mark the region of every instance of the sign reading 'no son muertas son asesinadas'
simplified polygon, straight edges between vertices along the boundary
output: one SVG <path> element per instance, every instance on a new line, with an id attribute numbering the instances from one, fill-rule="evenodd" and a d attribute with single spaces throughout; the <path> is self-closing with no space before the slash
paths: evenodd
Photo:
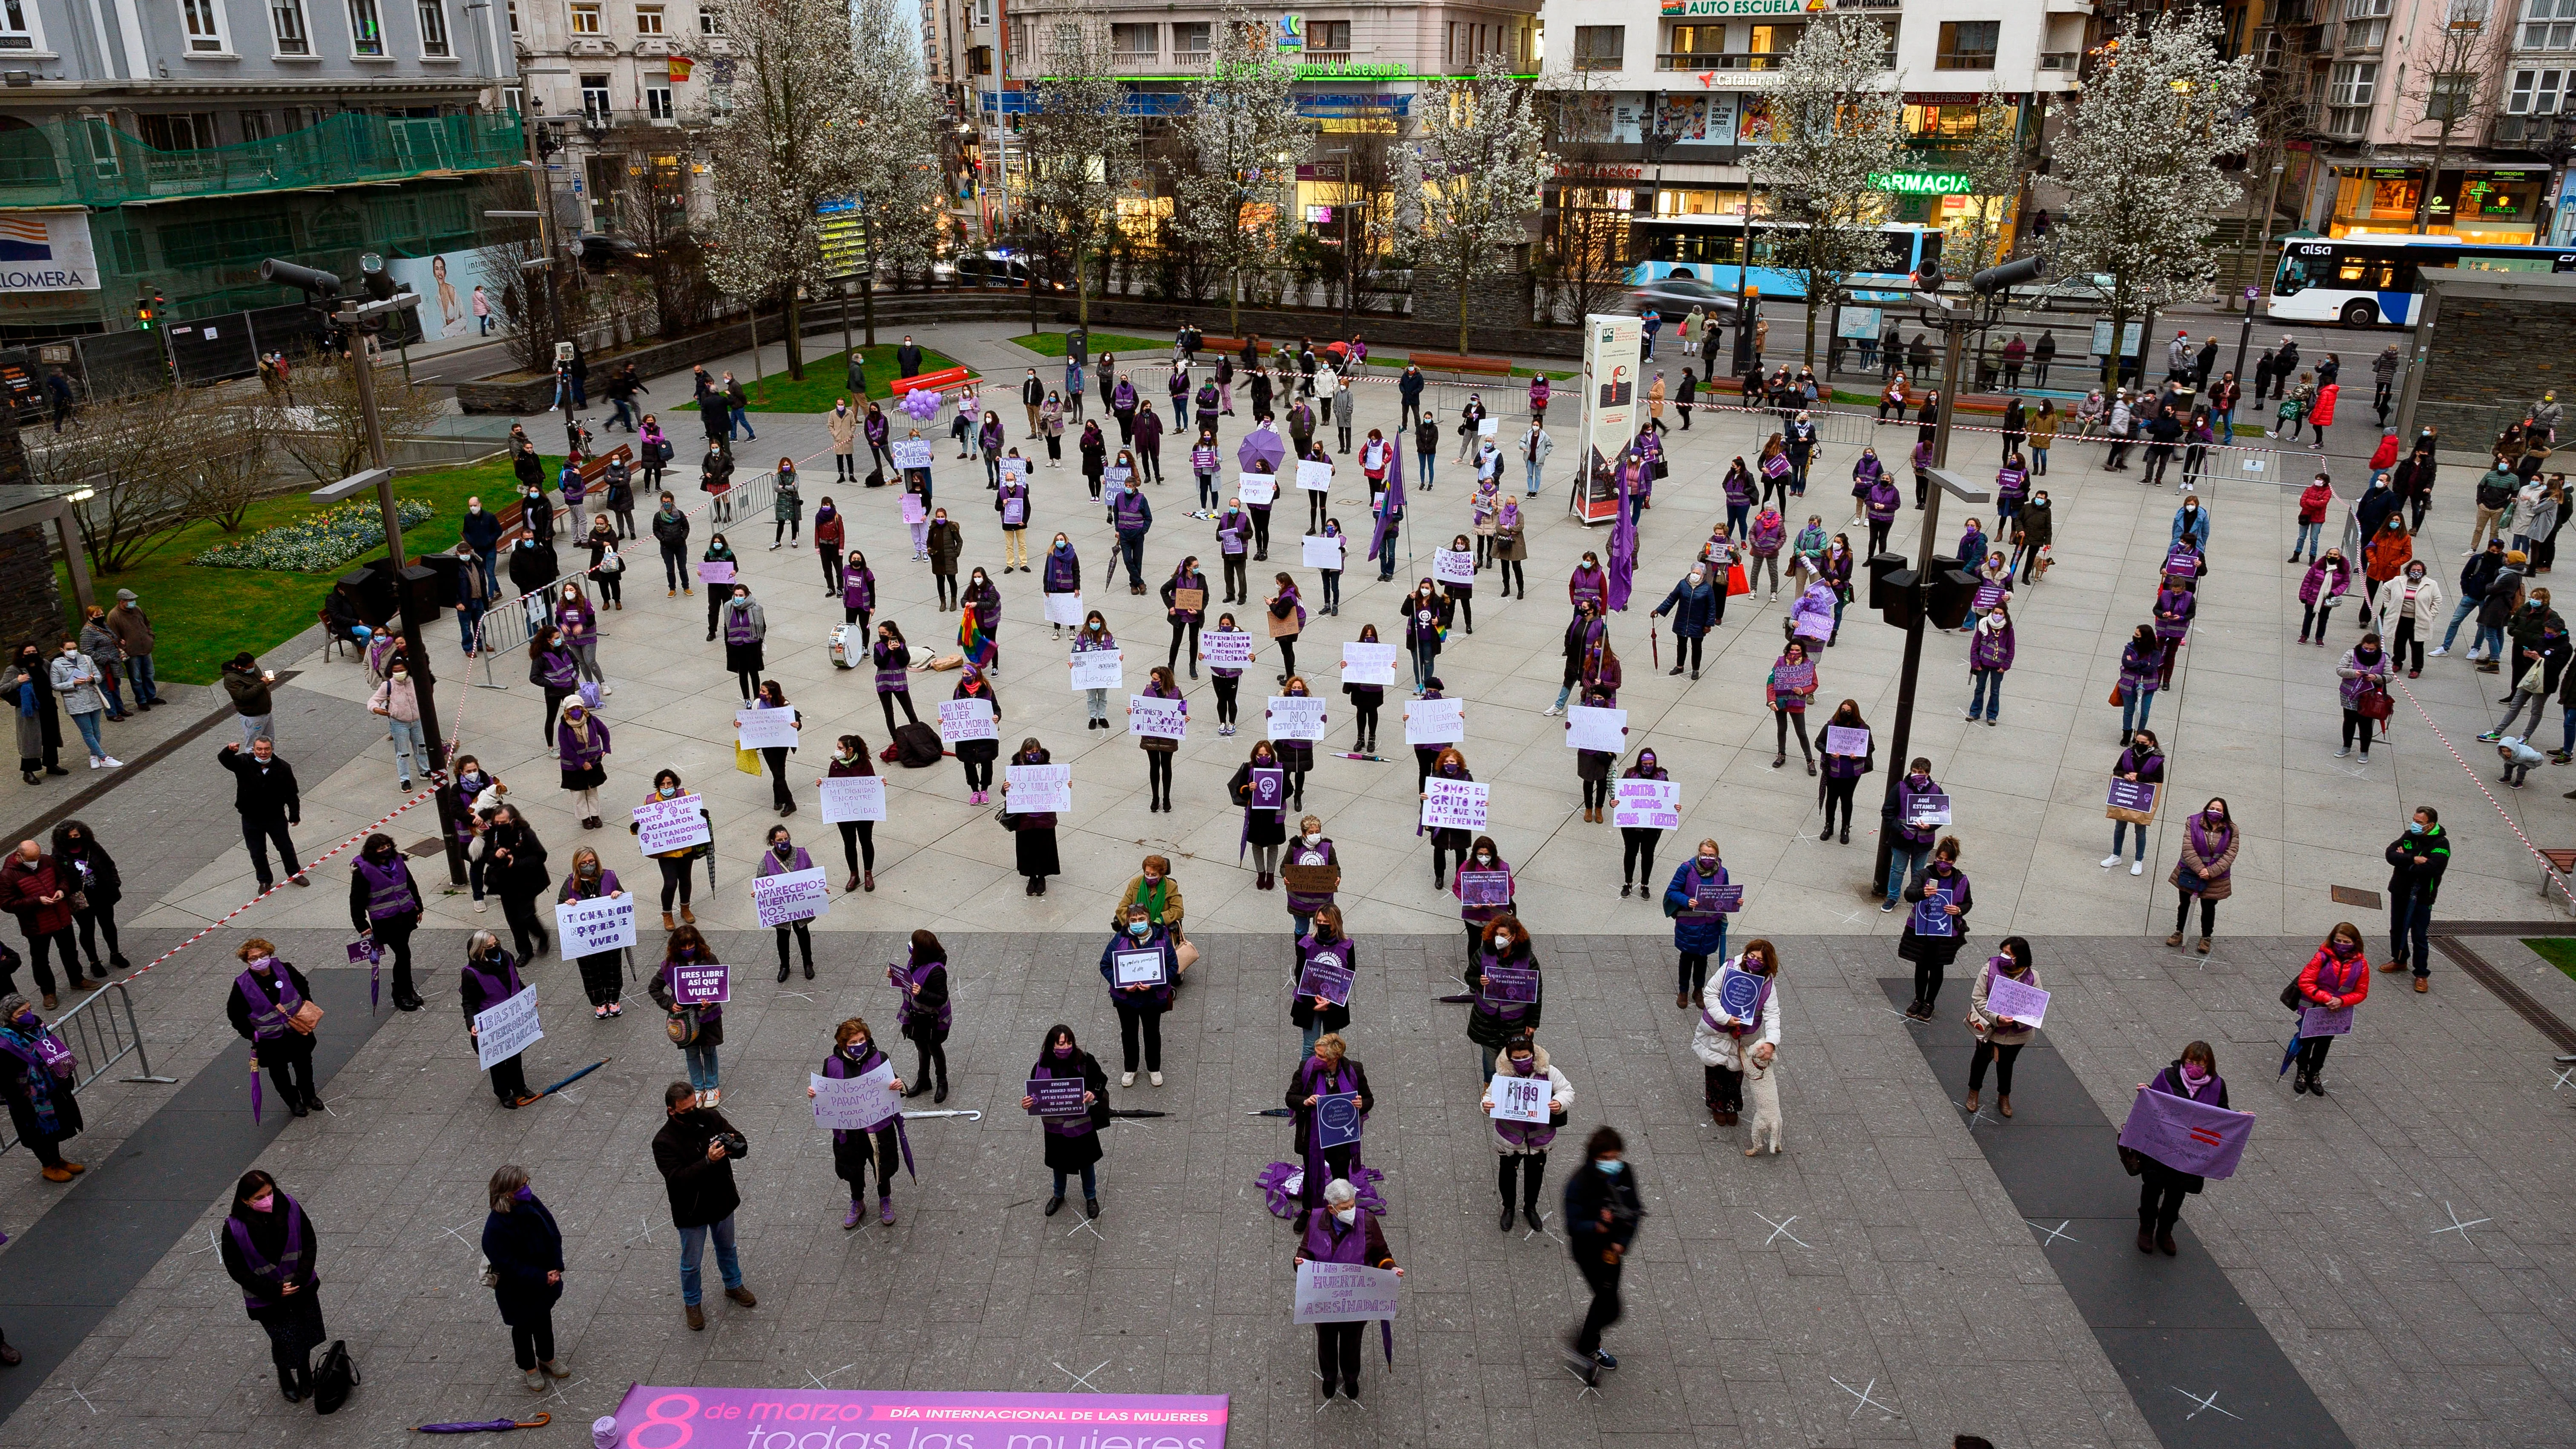
<path id="1" fill-rule="evenodd" d="M 615 1443 L 626 1449 L 1006 1449 L 1224 1449 L 1229 1404 L 1225 1396 L 824 1391 L 634 1385 L 615 1412 Z"/>

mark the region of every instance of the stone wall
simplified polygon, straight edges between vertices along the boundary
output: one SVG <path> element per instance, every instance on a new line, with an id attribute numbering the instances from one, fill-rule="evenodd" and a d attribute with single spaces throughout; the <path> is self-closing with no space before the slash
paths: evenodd
<path id="1" fill-rule="evenodd" d="M 2410 421 L 2400 419 L 2405 429 L 2435 428 L 2446 449 L 2484 455 L 2494 438 L 2548 390 L 2561 392 L 2561 402 L 2576 402 L 2576 306 L 2576 278 L 2533 276 L 2502 282 L 2440 281 L 2432 324 L 2417 334 L 2423 353 Z"/>

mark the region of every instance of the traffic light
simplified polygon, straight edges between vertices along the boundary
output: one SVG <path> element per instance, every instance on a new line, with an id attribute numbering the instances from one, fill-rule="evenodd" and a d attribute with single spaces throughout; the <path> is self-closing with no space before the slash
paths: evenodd
<path id="1" fill-rule="evenodd" d="M 138 330 L 150 331 L 155 329 L 159 313 L 160 298 L 158 293 L 151 297 L 138 299 L 135 309 Z"/>

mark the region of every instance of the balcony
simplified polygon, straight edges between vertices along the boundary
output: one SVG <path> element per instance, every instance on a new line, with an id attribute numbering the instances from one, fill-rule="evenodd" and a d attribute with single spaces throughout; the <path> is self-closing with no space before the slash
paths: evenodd
<path id="1" fill-rule="evenodd" d="M 525 144 L 517 115 L 403 119 L 341 113 L 312 128 L 246 144 L 185 151 L 159 151 L 99 120 L 58 121 L 0 133 L 0 207 L 79 204 L 109 206 L 206 196 L 314 189 L 502 169 L 525 157 Z"/>
<path id="2" fill-rule="evenodd" d="M 2039 54 L 2037 68 L 2044 72 L 2074 72 L 2078 67 L 2079 53 L 2074 51 L 2044 52 Z"/>
<path id="3" fill-rule="evenodd" d="M 2551 147 L 2561 126 L 2568 128 L 2571 140 L 2576 140 L 2576 112 L 2555 115 L 2537 114 L 2495 116 L 2490 120 L 2488 144 L 2495 147 L 2543 150 Z"/>
<path id="4" fill-rule="evenodd" d="M 1658 53 L 1655 67 L 1659 71 L 1765 71 L 1781 68 L 1787 61 L 1787 53 Z"/>

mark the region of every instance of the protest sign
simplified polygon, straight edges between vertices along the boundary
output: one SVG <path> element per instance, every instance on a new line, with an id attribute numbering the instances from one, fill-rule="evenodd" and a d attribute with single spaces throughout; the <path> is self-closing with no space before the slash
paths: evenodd
<path id="1" fill-rule="evenodd" d="M 878 776 L 846 776 L 824 778 L 819 788 L 821 821 L 828 824 L 847 822 L 880 822 L 887 819 L 886 808 L 885 779 Z"/>
<path id="2" fill-rule="evenodd" d="M 637 943 L 634 896 L 622 893 L 618 898 L 598 897 L 559 903 L 554 907 L 560 960 L 573 961 L 585 956 L 631 947 Z"/>
<path id="3" fill-rule="evenodd" d="M 752 887 L 759 924 L 764 927 L 774 927 L 802 920 L 816 919 L 827 913 L 829 905 L 828 872 L 823 867 L 753 878 Z"/>
<path id="4" fill-rule="evenodd" d="M 1401 1281 L 1394 1270 L 1310 1260 L 1298 1266 L 1293 1320 L 1297 1325 L 1390 1320 L 1399 1314 Z"/>
<path id="5" fill-rule="evenodd" d="M 944 743 L 952 746 L 963 741 L 997 739 L 996 721 L 992 700 L 984 698 L 942 700 L 938 705 L 940 735 Z"/>
<path id="6" fill-rule="evenodd" d="M 1482 973 L 1485 979 L 1479 993 L 1486 999 L 1501 1002 L 1534 1003 L 1539 997 L 1539 976 L 1535 969 L 1497 967 L 1486 968 Z"/>
<path id="7" fill-rule="evenodd" d="M 1757 1014 L 1762 996 L 1763 978 L 1730 966 L 1721 967 L 1717 984 L 1718 1014 L 1722 1020 L 1757 1025 Z"/>
<path id="8" fill-rule="evenodd" d="M 1306 964 L 1301 973 L 1297 988 L 1297 995 L 1310 998 L 1320 997 L 1333 1005 L 1347 1006 L 1355 975 L 1350 970 L 1324 964 L 1320 959 Z"/>
<path id="9" fill-rule="evenodd" d="M 1921 901 L 1914 907 L 1911 918 L 1912 929 L 1920 936 L 1949 937 L 1956 934 L 1955 919 L 1944 909 L 1953 902 L 1952 892 L 1937 889 L 1927 891 Z"/>
<path id="10" fill-rule="evenodd" d="M 1185 700 L 1167 699 L 1132 694 L 1129 700 L 1129 732 L 1132 736 L 1180 740 L 1186 737 Z"/>
<path id="11" fill-rule="evenodd" d="M 1301 490 L 1315 492 L 1328 492 L 1333 480 L 1333 465 L 1328 461 L 1305 459 L 1298 463 L 1296 483 Z"/>
<path id="12" fill-rule="evenodd" d="M 1043 595 L 1044 617 L 1048 623 L 1064 627 L 1079 627 L 1086 615 L 1081 595 L 1076 592 L 1050 592 Z"/>
<path id="13" fill-rule="evenodd" d="M 674 962 L 671 966 L 670 994 L 677 1006 L 721 1004 L 730 1001 L 729 968 L 721 963 L 685 964 Z"/>
<path id="14" fill-rule="evenodd" d="M 2220 1180 L 2232 1176 L 2251 1135 L 2253 1115 L 2205 1104 L 2151 1087 L 2139 1089 L 2117 1142 L 2176 1171 Z"/>
<path id="15" fill-rule="evenodd" d="M 1074 808 L 1071 787 L 1072 764 L 1010 765 L 1005 766 L 1006 803 L 1012 814 L 1069 812 Z"/>
<path id="16" fill-rule="evenodd" d="M 1123 650 L 1115 648 L 1105 649 L 1076 649 L 1070 653 L 1070 688 L 1075 691 L 1094 689 L 1114 690 L 1123 689 Z"/>
<path id="17" fill-rule="evenodd" d="M 1404 703 L 1405 741 L 1407 747 L 1464 742 L 1463 699 L 1416 699 Z"/>
<path id="18" fill-rule="evenodd" d="M 1824 753 L 1854 758 L 1865 758 L 1870 753 L 1871 737 L 1868 728 L 1836 725 L 1827 725 L 1823 732 Z"/>
<path id="19" fill-rule="evenodd" d="M 1441 549 L 1434 552 L 1433 578 L 1437 583 L 1472 587 L 1475 581 L 1475 567 L 1472 553 L 1464 550 Z"/>
<path id="20" fill-rule="evenodd" d="M 745 749 L 792 748 L 798 744 L 797 713 L 793 708 L 771 708 L 754 706 L 738 709 L 734 715 L 738 746 Z"/>
<path id="21" fill-rule="evenodd" d="M 1113 986 L 1121 989 L 1137 986 L 1160 986 L 1168 982 L 1168 963 L 1165 951 L 1157 948 L 1144 950 L 1119 950 L 1112 956 Z"/>
<path id="22" fill-rule="evenodd" d="M 2018 1026 L 2036 1028 L 2043 1025 L 2050 998 L 2050 992 L 2017 980 L 1998 971 L 1987 984 L 1987 1007 L 1993 1015 L 2012 1019 Z"/>
<path id="23" fill-rule="evenodd" d="M 2303 1007 L 2298 1035 L 2303 1039 L 2337 1036 L 2347 1034 L 2351 1031 L 2355 1009 L 2349 1005 L 2333 1009 L 2311 1002 Z"/>
<path id="24" fill-rule="evenodd" d="M 1344 568 L 1344 538 L 1339 535 L 1307 535 L 1302 538 L 1302 563 L 1304 567 L 1326 572 L 1338 572 Z"/>
<path id="25" fill-rule="evenodd" d="M 703 815 L 700 797 L 689 793 L 666 800 L 649 800 L 632 811 L 637 828 L 637 838 L 645 856 L 657 855 L 711 842 L 711 830 Z"/>
<path id="26" fill-rule="evenodd" d="M 817 1126 L 835 1130 L 876 1130 L 901 1111 L 902 1095 L 894 1090 L 895 1066 L 890 1060 L 855 1078 L 834 1078 L 808 1073 Z"/>
<path id="27" fill-rule="evenodd" d="M 1502 907 L 1510 905 L 1512 900 L 1512 879 L 1508 870 L 1474 870 L 1461 868 L 1457 874 L 1461 903 L 1468 907 Z"/>
<path id="28" fill-rule="evenodd" d="M 1566 713 L 1565 741 L 1568 748 L 1599 751 L 1615 754 L 1624 750 L 1627 712 L 1622 709 L 1581 706 L 1570 706 Z"/>
<path id="29" fill-rule="evenodd" d="M 1315 1108 L 1314 1131 L 1317 1148 L 1325 1150 L 1351 1145 L 1361 1140 L 1364 1124 L 1357 1093 L 1320 1094 Z"/>
<path id="30" fill-rule="evenodd" d="M 2144 825 L 2152 820 L 2161 789 L 2160 783 L 2136 782 L 2115 778 L 2110 783 L 2105 818 Z"/>
<path id="31" fill-rule="evenodd" d="M 900 439 L 890 441 L 889 450 L 897 469 L 929 469 L 934 465 L 935 445 L 928 439 Z"/>
<path id="32" fill-rule="evenodd" d="M 1325 733 L 1327 700 L 1309 696 L 1269 696 L 1265 708 L 1268 738 L 1274 741 L 1288 739 L 1312 741 L 1321 739 Z"/>
<path id="33" fill-rule="evenodd" d="M 1025 1095 L 1033 1099 L 1032 1115 L 1066 1117 L 1083 1115 L 1087 1110 L 1083 1099 L 1087 1091 L 1084 1081 L 1079 1075 L 1071 1077 L 1029 1078 Z"/>
<path id="34" fill-rule="evenodd" d="M 487 1071 L 521 1052 L 544 1037 L 539 1025 L 536 989 L 531 986 L 477 1013 L 474 1019 L 479 1068 Z"/>
<path id="35" fill-rule="evenodd" d="M 1542 1125 L 1549 1120 L 1552 1101 L 1552 1084 L 1549 1077 L 1535 1072 L 1527 1077 L 1499 1070 L 1491 1079 L 1487 1096 L 1492 1103 L 1490 1116 L 1496 1120 Z"/>
<path id="36" fill-rule="evenodd" d="M 1486 829 L 1489 786 L 1478 782 L 1451 780 L 1433 776 L 1424 781 L 1421 824 L 1429 828 L 1480 831 Z"/>
<path id="37" fill-rule="evenodd" d="M 1622 778 L 1616 781 L 1616 801 L 1613 813 L 1613 824 L 1620 828 L 1657 829 L 1675 829 L 1679 827 L 1678 786 L 1674 781 Z"/>
<path id="38" fill-rule="evenodd" d="M 1346 684 L 1390 686 L 1394 683 L 1394 667 L 1398 646 L 1390 644 L 1369 642 L 1347 642 L 1342 645 L 1341 683 Z"/>
<path id="39" fill-rule="evenodd" d="M 1249 664 L 1253 655 L 1254 639 L 1247 631 L 1238 630 L 1210 630 L 1201 637 L 1204 662 L 1212 667 L 1240 668 Z"/>
<path id="40" fill-rule="evenodd" d="M 731 561 L 701 561 L 696 566 L 697 577 L 704 582 L 723 584 L 732 582 L 735 574 L 735 563 Z"/>
<path id="41" fill-rule="evenodd" d="M 1245 473 L 1238 477 L 1237 497 L 1247 505 L 1269 505 L 1275 502 L 1277 491 L 1277 480 L 1275 474 Z"/>

